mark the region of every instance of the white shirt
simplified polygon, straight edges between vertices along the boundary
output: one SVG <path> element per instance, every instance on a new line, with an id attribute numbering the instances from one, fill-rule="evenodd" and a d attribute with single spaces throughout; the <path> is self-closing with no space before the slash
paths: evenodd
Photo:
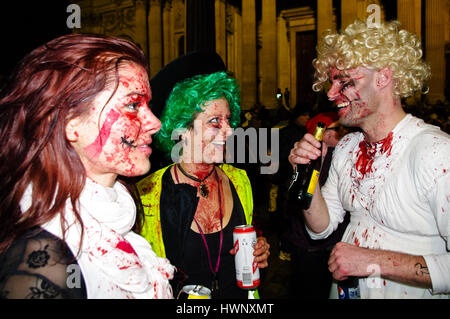
<path id="1" fill-rule="evenodd" d="M 408 114 L 395 128 L 383 143 L 379 143 L 372 156 L 364 157 L 361 151 L 364 144 L 364 137 L 362 133 L 353 133 L 344 137 L 335 149 L 328 179 L 322 190 L 330 214 L 330 223 L 325 231 L 319 234 L 308 231 L 313 239 L 320 239 L 328 237 L 343 219 L 348 210 L 351 214 L 351 220 L 343 236 L 342 241 L 362 247 L 400 252 L 415 255 L 424 256 L 432 280 L 432 290 L 414 287 L 373 276 L 360 280 L 361 298 L 448 298 L 450 290 L 450 245 L 449 241 L 450 229 L 450 137 L 438 128 Z M 337 296 L 336 284 L 332 286 L 331 296 Z M 377 265 L 371 265 L 371 270 L 377 272 Z"/>
<path id="2" fill-rule="evenodd" d="M 66 231 L 64 239 L 77 259 L 78 264 L 85 281 L 88 299 L 112 299 L 133 298 L 146 299 L 160 298 L 169 299 L 173 298 L 172 291 L 169 281 L 173 276 L 174 268 L 166 258 L 158 257 L 153 251 L 149 243 L 142 237 L 131 230 L 136 219 L 136 208 L 132 197 L 121 183 L 116 182 L 113 187 L 104 187 L 87 178 L 85 185 L 79 199 L 79 212 L 83 222 L 84 236 L 81 243 L 81 226 L 76 222 L 70 199 L 67 200 L 65 211 Z M 50 221 L 41 227 L 63 240 L 60 214 L 58 214 Z M 32 199 L 32 187 L 29 185 L 21 201 L 21 208 L 24 212 L 30 207 Z"/>

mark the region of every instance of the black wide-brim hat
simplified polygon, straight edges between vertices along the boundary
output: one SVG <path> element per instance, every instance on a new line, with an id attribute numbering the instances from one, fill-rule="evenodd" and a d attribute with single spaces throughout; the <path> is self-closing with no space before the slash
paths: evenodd
<path id="1" fill-rule="evenodd" d="M 174 87 L 177 83 L 197 75 L 203 75 L 215 73 L 221 71 L 226 71 L 226 67 L 221 57 L 216 52 L 210 51 L 195 51 L 182 56 L 172 61 L 164 67 L 150 80 L 150 84 L 152 93 L 151 109 L 155 116 L 160 117 L 165 106 L 166 102 Z"/>

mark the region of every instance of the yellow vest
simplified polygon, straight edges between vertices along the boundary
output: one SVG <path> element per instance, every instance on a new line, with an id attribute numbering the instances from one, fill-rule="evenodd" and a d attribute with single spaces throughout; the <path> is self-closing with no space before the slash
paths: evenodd
<path id="1" fill-rule="evenodd" d="M 144 220 L 141 235 L 151 244 L 152 248 L 157 255 L 165 258 L 166 256 L 162 233 L 160 214 L 160 200 L 162 184 L 162 177 L 166 170 L 175 164 L 172 164 L 159 170 L 137 183 L 138 188 L 144 210 Z M 235 188 L 243 208 L 247 225 L 251 225 L 253 214 L 253 199 L 251 185 L 247 175 L 245 171 L 234 167 L 228 164 L 222 164 L 218 167 L 222 169 L 233 184 Z"/>

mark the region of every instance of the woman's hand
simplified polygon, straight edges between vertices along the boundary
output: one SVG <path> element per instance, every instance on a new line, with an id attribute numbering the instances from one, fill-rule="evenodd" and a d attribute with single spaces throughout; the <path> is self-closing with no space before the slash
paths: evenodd
<path id="1" fill-rule="evenodd" d="M 266 238 L 261 236 L 257 238 L 257 242 L 254 247 L 254 251 L 253 255 L 255 256 L 255 260 L 258 264 L 259 269 L 260 268 L 266 268 L 268 265 L 268 260 L 270 253 L 269 248 L 270 250 L 270 245 L 267 241 Z"/>
<path id="2" fill-rule="evenodd" d="M 254 250 L 253 255 L 255 256 L 255 260 L 258 264 L 259 269 L 260 268 L 266 268 L 268 265 L 268 258 L 270 254 L 270 245 L 267 241 L 266 238 L 261 236 L 257 238 L 257 242 L 254 247 Z M 234 248 L 229 251 L 230 254 L 235 255 L 235 253 Z"/>

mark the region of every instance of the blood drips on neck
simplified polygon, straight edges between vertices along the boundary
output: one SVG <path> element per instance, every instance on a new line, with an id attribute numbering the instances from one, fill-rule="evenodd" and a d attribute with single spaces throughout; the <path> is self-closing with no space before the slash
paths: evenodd
<path id="1" fill-rule="evenodd" d="M 373 172 L 372 167 L 374 160 L 375 156 L 379 148 L 380 155 L 385 154 L 390 157 L 392 148 L 393 133 L 391 131 L 387 137 L 377 142 L 373 143 L 369 143 L 365 140 L 361 141 L 359 145 L 358 157 L 355 166 L 356 170 L 361 173 L 363 177 L 367 174 Z"/>

